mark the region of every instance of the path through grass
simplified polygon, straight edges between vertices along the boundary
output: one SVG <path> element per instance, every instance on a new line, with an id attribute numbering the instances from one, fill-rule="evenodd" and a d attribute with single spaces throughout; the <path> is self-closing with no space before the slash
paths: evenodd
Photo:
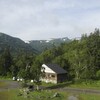
<path id="1" fill-rule="evenodd" d="M 1 81 L 0 84 L 0 88 L 3 88 L 7 86 L 7 84 L 6 83 Z"/>

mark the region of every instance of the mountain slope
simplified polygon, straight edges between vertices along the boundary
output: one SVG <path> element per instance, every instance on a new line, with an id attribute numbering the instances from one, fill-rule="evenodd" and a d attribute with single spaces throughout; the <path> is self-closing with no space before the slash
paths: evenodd
<path id="1" fill-rule="evenodd" d="M 28 42 L 30 46 L 31 46 L 41 53 L 43 51 L 47 49 L 49 49 L 55 46 L 59 46 L 61 43 L 66 43 L 72 41 L 68 38 L 66 37 L 64 38 L 59 38 L 48 40 L 33 40 Z"/>
<path id="2" fill-rule="evenodd" d="M 11 53 L 14 54 L 21 52 L 27 52 L 27 53 L 31 52 L 32 53 L 37 51 L 34 49 L 28 44 L 21 40 L 21 39 L 10 36 L 3 33 L 0 33 L 0 53 L 3 52 L 6 47 L 9 46 L 10 48 Z"/>

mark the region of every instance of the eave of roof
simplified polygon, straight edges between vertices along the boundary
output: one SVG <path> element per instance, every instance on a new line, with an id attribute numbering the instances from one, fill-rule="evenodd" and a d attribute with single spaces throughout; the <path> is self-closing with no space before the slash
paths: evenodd
<path id="1" fill-rule="evenodd" d="M 56 73 L 59 74 L 64 74 L 68 72 L 59 66 L 60 65 L 54 64 L 44 64 L 47 66 L 51 69 Z"/>

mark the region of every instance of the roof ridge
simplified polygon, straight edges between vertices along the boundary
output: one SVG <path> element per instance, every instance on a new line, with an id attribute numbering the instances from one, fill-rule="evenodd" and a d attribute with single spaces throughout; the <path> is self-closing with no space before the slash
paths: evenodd
<path id="1" fill-rule="evenodd" d="M 66 73 L 68 72 L 57 64 L 44 64 L 47 66 L 58 74 L 61 74 Z"/>

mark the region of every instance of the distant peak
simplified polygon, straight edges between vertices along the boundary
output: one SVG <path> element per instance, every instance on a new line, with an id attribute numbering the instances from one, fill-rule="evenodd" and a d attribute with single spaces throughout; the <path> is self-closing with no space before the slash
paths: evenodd
<path id="1" fill-rule="evenodd" d="M 0 36 L 5 35 L 7 34 L 5 34 L 1 32 L 0 31 Z"/>
<path id="2" fill-rule="evenodd" d="M 29 44 L 31 42 L 29 40 L 25 40 L 24 42 Z"/>

